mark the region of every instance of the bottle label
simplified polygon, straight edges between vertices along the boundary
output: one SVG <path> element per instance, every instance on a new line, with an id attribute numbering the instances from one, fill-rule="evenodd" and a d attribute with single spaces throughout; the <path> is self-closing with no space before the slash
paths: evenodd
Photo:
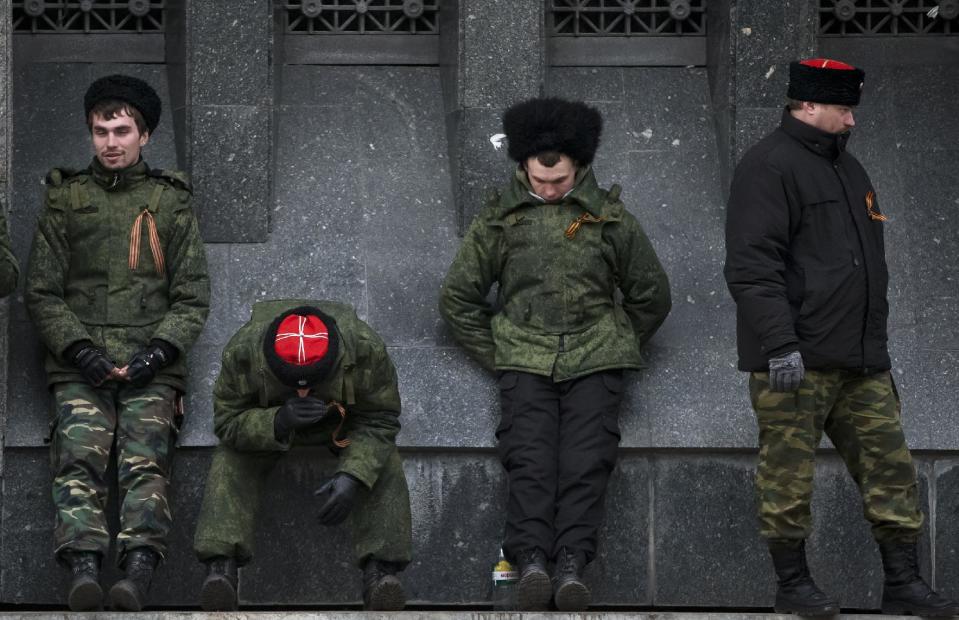
<path id="1" fill-rule="evenodd" d="M 494 582 L 511 581 L 515 581 L 519 579 L 518 571 L 512 570 L 507 571 L 493 571 L 492 576 Z"/>

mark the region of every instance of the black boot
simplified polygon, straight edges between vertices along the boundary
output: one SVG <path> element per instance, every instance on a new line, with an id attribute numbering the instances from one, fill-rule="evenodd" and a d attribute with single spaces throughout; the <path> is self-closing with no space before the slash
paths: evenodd
<path id="1" fill-rule="evenodd" d="M 817 587 L 809 573 L 805 553 L 805 540 L 797 545 L 770 542 L 769 547 L 778 580 L 778 586 L 775 601 L 775 612 L 780 613 L 789 613 L 804 616 L 831 616 L 839 613 L 839 604 L 827 596 Z"/>
<path id="2" fill-rule="evenodd" d="M 554 598 L 557 609 L 561 611 L 584 611 L 589 607 L 591 595 L 590 591 L 583 581 L 581 574 L 586 563 L 584 554 L 571 551 L 563 547 L 556 558 L 553 578 Z"/>
<path id="3" fill-rule="evenodd" d="M 70 567 L 72 574 L 72 581 L 68 593 L 68 604 L 71 611 L 86 611 L 99 610 L 102 606 L 103 592 L 99 582 L 100 555 L 96 552 L 76 551 L 68 551 L 63 553 L 63 558 Z"/>
<path id="4" fill-rule="evenodd" d="M 396 575 L 396 569 L 394 565 L 374 559 L 369 559 L 364 566 L 363 573 L 364 593 L 363 591 L 364 609 L 374 611 L 400 611 L 405 607 L 406 597 L 401 583 Z"/>
<path id="5" fill-rule="evenodd" d="M 201 589 L 201 608 L 205 611 L 233 611 L 238 609 L 237 588 L 237 564 L 233 558 L 218 556 L 206 561 L 207 569 L 207 574 Z"/>
<path id="6" fill-rule="evenodd" d="M 517 602 L 520 611 L 546 611 L 552 594 L 549 577 L 546 568 L 546 557 L 544 552 L 537 548 L 522 551 L 518 554 L 517 559 L 519 578 Z"/>
<path id="7" fill-rule="evenodd" d="M 921 616 L 950 616 L 959 615 L 959 604 L 941 596 L 931 589 L 919 574 L 918 563 L 918 552 L 916 543 L 881 543 L 880 548 L 885 576 L 881 611 L 885 614 L 911 614 Z"/>
<path id="8" fill-rule="evenodd" d="M 131 611 L 140 611 L 145 606 L 155 567 L 158 561 L 158 555 L 152 549 L 145 547 L 138 547 L 127 552 L 125 563 L 125 578 L 117 582 L 110 590 L 110 598 L 111 606 L 114 610 Z"/>

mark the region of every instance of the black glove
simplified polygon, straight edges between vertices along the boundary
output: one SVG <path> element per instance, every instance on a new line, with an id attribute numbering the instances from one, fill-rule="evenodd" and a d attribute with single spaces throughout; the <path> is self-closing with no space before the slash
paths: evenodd
<path id="1" fill-rule="evenodd" d="M 312 396 L 299 397 L 295 396 L 287 400 L 284 405 L 279 408 L 274 418 L 274 434 L 277 441 L 284 442 L 288 441 L 293 430 L 305 428 L 314 425 L 326 415 L 328 407 L 322 400 Z"/>
<path id="2" fill-rule="evenodd" d="M 775 392 L 792 392 L 798 390 L 804 377 L 804 369 L 802 357 L 799 351 L 794 351 L 769 360 L 769 380 L 771 390 Z"/>
<path id="3" fill-rule="evenodd" d="M 315 491 L 315 496 L 326 500 L 320 508 L 318 517 L 321 524 L 328 526 L 334 526 L 344 521 L 352 509 L 356 492 L 360 484 L 359 480 L 349 474 L 339 471 L 331 480 Z"/>
<path id="4" fill-rule="evenodd" d="M 109 378 L 116 367 L 114 363 L 107 358 L 103 351 L 93 345 L 91 341 L 86 340 L 74 344 L 67 351 L 65 357 L 73 362 L 78 368 L 86 381 L 95 387 L 99 386 Z"/>
<path id="5" fill-rule="evenodd" d="M 147 347 L 139 351 L 132 357 L 127 366 L 127 377 L 133 386 L 140 388 L 147 386 L 161 369 L 173 363 L 178 355 L 178 351 L 173 345 L 158 339 L 153 339 Z"/>

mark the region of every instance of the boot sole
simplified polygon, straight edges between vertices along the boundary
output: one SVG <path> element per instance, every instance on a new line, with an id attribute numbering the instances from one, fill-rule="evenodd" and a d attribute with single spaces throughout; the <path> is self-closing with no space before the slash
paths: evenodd
<path id="1" fill-rule="evenodd" d="M 103 591 L 100 584 L 90 578 L 89 580 L 84 580 L 71 587 L 68 596 L 68 605 L 71 611 L 93 611 L 98 610 L 102 607 L 103 599 Z"/>
<path id="2" fill-rule="evenodd" d="M 817 617 L 831 616 L 838 615 L 840 611 L 838 606 L 831 606 L 810 608 L 806 608 L 795 606 L 780 606 L 778 605 L 773 608 L 777 614 L 792 614 L 800 616 Z"/>
<path id="3" fill-rule="evenodd" d="M 137 612 L 142 610 L 143 606 L 143 601 L 141 601 L 136 585 L 125 579 L 116 583 L 111 589 L 109 594 L 112 609 L 116 610 Z"/>
<path id="4" fill-rule="evenodd" d="M 552 589 L 549 577 L 545 572 L 535 572 L 525 575 L 520 581 L 518 587 L 518 604 L 519 610 L 527 611 L 542 610 L 546 610 L 552 596 Z"/>
<path id="5" fill-rule="evenodd" d="M 214 577 L 206 580 L 203 584 L 201 591 L 200 601 L 201 607 L 204 611 L 234 611 L 238 608 L 237 595 L 235 589 L 226 577 Z"/>
<path id="6" fill-rule="evenodd" d="M 399 580 L 394 576 L 388 576 L 383 579 L 373 587 L 369 593 L 368 602 L 364 608 L 371 611 L 400 611 L 404 609 L 406 601 L 405 593 Z"/>
<path id="7" fill-rule="evenodd" d="M 577 582 L 571 582 L 562 585 L 557 589 L 554 597 L 557 609 L 561 611 L 584 611 L 589 607 L 591 596 L 590 590 L 583 583 Z"/>

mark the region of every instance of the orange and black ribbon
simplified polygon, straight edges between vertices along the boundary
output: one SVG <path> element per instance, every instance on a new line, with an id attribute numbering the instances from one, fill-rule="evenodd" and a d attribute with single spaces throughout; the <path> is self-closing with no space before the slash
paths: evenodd
<path id="1" fill-rule="evenodd" d="M 345 408 L 339 403 L 335 401 L 330 401 L 328 404 L 330 408 L 335 408 L 338 412 L 341 418 L 340 422 L 336 429 L 332 432 L 332 440 L 334 445 L 340 448 L 345 448 L 352 444 L 350 439 L 346 438 L 342 439 L 338 439 L 338 435 L 342 429 L 346 416 Z"/>
<path id="2" fill-rule="evenodd" d="M 131 229 L 130 236 L 130 246 L 128 263 L 130 270 L 138 269 L 142 231 L 142 225 L 145 218 L 148 228 L 149 240 L 154 262 L 155 270 L 158 275 L 163 275 L 165 271 L 165 265 L 163 252 L 156 224 L 155 219 L 148 209 L 144 209 L 137 217 Z"/>
<path id="3" fill-rule="evenodd" d="M 599 223 L 604 221 L 604 217 L 595 217 L 588 213 L 583 213 L 566 228 L 565 235 L 567 239 L 573 239 L 576 233 L 583 223 Z"/>
<path id="4" fill-rule="evenodd" d="M 888 218 L 877 210 L 875 206 L 875 193 L 870 190 L 866 195 L 865 200 L 867 208 L 867 212 L 871 220 L 884 222 L 888 220 Z"/>

